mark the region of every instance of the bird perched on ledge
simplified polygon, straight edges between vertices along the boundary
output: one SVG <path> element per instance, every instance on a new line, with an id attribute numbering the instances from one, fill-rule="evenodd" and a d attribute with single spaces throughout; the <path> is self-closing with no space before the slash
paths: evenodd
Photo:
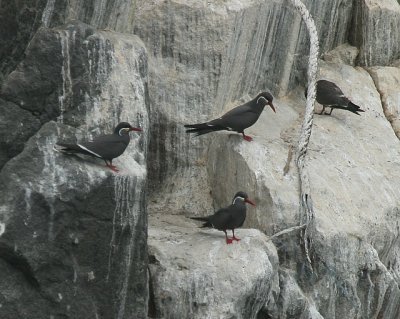
<path id="1" fill-rule="evenodd" d="M 358 106 L 350 101 L 344 94 L 341 90 L 335 83 L 325 80 L 319 80 L 316 84 L 316 101 L 323 106 L 322 111 L 318 114 L 323 115 L 321 114 L 331 115 L 333 109 L 340 109 L 347 110 L 358 115 L 361 115 L 357 112 L 366 112 Z M 325 107 L 330 107 L 331 109 L 329 113 L 324 113 Z M 307 98 L 307 88 L 305 91 L 305 95 Z"/>
<path id="2" fill-rule="evenodd" d="M 57 142 L 57 145 L 62 148 L 55 148 L 55 150 L 67 154 L 82 154 L 103 159 L 108 167 L 113 171 L 118 172 L 117 166 L 112 165 L 112 160 L 117 157 L 123 154 L 130 141 L 129 132 L 132 131 L 143 131 L 139 128 L 132 127 L 128 122 L 120 122 L 115 128 L 113 134 L 99 136 L 93 139 L 93 141 L 86 141 L 75 144 L 70 144 L 61 142 Z"/>
<path id="3" fill-rule="evenodd" d="M 216 213 L 210 216 L 204 217 L 189 217 L 192 219 L 202 221 L 205 223 L 200 227 L 211 227 L 223 231 L 225 234 L 227 244 L 231 244 L 234 240 L 239 241 L 239 238 L 235 237 L 234 230 L 242 226 L 245 220 L 246 216 L 246 202 L 254 206 L 255 206 L 255 203 L 249 199 L 248 195 L 245 192 L 241 191 L 235 194 L 232 204 L 227 207 L 219 209 Z M 227 232 L 228 229 L 232 230 L 233 238 L 228 238 Z"/>
<path id="4" fill-rule="evenodd" d="M 257 121 L 266 105 L 269 105 L 274 112 L 276 112 L 272 102 L 273 98 L 271 94 L 267 92 L 263 92 L 259 94 L 252 100 L 244 104 L 234 108 L 219 118 L 204 123 L 196 124 L 191 124 L 183 125 L 187 128 L 186 133 L 196 133 L 196 136 L 206 134 L 211 132 L 223 130 L 234 131 L 241 133 L 246 141 L 252 141 L 251 137 L 244 134 L 244 129 L 245 129 L 251 126 Z"/>

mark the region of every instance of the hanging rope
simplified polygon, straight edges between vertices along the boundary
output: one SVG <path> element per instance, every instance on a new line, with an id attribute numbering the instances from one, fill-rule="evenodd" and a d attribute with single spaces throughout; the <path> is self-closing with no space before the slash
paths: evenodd
<path id="1" fill-rule="evenodd" d="M 306 257 L 311 267 L 311 260 L 309 254 L 310 247 L 312 242 L 310 232 L 313 227 L 314 218 L 314 214 L 311 196 L 309 177 L 305 168 L 307 149 L 311 134 L 313 121 L 314 107 L 316 92 L 316 80 L 318 68 L 318 58 L 319 44 L 317 30 L 313 19 L 306 7 L 300 0 L 290 0 L 300 14 L 307 27 L 310 38 L 310 51 L 308 69 L 308 85 L 306 109 L 298 143 L 296 157 L 296 164 L 299 172 L 300 192 L 300 214 L 301 218 L 300 223 L 301 225 L 306 224 L 302 235 Z"/>

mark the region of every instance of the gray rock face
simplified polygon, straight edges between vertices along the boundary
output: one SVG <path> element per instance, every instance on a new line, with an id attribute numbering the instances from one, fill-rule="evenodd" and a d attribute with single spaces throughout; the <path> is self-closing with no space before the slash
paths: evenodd
<path id="1" fill-rule="evenodd" d="M 398 65 L 386 66 L 398 57 L 398 4 L 394 1 L 341 0 L 305 1 L 316 21 L 324 59 L 319 77 L 334 80 L 351 100 L 367 111 L 359 117 L 336 109 L 331 116 L 316 116 L 307 161 L 315 213 L 315 227 L 311 229 L 311 265 L 306 261 L 299 229 L 269 240 L 264 236 L 300 224 L 298 178 L 291 150 L 296 143 L 304 111 L 304 91 L 309 39 L 299 16 L 294 12 L 290 1 L 246 1 L 236 0 L 207 2 L 174 0 L 159 1 L 99 0 L 81 1 L 43 0 L 32 3 L 4 3 L 0 9 L 0 25 L 8 31 L 0 40 L 0 134 L 0 318 L 180 318 L 188 314 L 194 318 L 400 318 L 398 226 L 399 206 L 397 158 L 400 154 L 397 123 Z M 262 90 L 270 90 L 276 97 L 277 115 L 267 110 L 248 132 L 255 140 L 249 144 L 236 134 L 218 133 L 192 139 L 184 134 L 183 124 L 206 121 L 249 99 Z M 100 160 L 66 156 L 53 152 L 52 145 L 59 139 L 75 141 L 107 133 L 121 120 L 144 128 L 144 134 L 134 135 L 126 152 L 114 162 L 122 171 L 117 175 L 106 169 Z M 258 205 L 248 211 L 245 228 L 237 231 L 242 241 L 226 246 L 222 232 L 200 229 L 196 223 L 183 217 L 208 215 L 231 200 L 232 193 L 245 189 Z M 149 232 L 149 264 L 147 260 L 147 208 L 151 214 Z M 365 70 L 356 65 L 380 65 Z"/>
<path id="2" fill-rule="evenodd" d="M 0 99 L 0 147 L 1 151 L 0 158 L 0 168 L 10 159 L 21 152 L 27 139 L 35 133 L 40 127 L 40 122 L 37 118 L 27 111 L 20 108 L 13 103 L 4 101 L 5 100 Z"/>
<path id="3" fill-rule="evenodd" d="M 396 242 L 398 234 L 397 225 L 399 196 L 397 191 L 398 167 L 396 163 L 400 151 L 397 138 L 383 113 L 379 95 L 371 78 L 365 70 L 348 66 L 321 62 L 321 78 L 332 80 L 342 88 L 345 94 L 367 111 L 358 117 L 348 112 L 335 110 L 332 116 L 316 116 L 309 151 L 309 169 L 314 208 L 316 212 L 316 227 L 313 239 L 313 274 L 307 267 L 307 263 L 299 257 L 303 254 L 299 249 L 296 236 L 285 237 L 277 242 L 281 269 L 292 269 L 291 277 L 281 275 L 281 297 L 278 301 L 277 318 L 323 317 L 328 318 L 344 317 L 349 318 L 396 318 L 400 315 L 397 306 L 399 296 L 397 268 L 394 264 L 398 254 Z M 248 214 L 246 226 L 263 229 L 269 234 L 296 224 L 298 211 L 296 197 L 297 193 L 295 175 L 292 168 L 284 177 L 282 170 L 289 145 L 284 142 L 296 122 L 296 108 L 292 108 L 293 103 L 278 99 L 276 103 L 286 121 L 278 117 L 275 121 L 267 115 L 248 132 L 255 135 L 255 143 L 246 143 L 235 136 L 220 134 L 209 149 L 209 172 L 227 172 L 224 176 L 226 182 L 212 190 L 218 201 L 226 200 L 232 190 L 232 185 L 244 185 L 249 194 L 256 194 L 257 210 L 255 214 Z M 215 174 L 211 187 L 223 176 Z M 317 310 L 316 317 L 308 314 L 312 309 Z M 286 298 L 299 300 L 290 305 Z M 290 284 L 294 279 L 300 287 Z M 302 298 L 289 297 L 304 294 Z M 397 81 L 391 81 L 392 88 Z"/>
<path id="4" fill-rule="evenodd" d="M 67 1 L 47 0 L 46 5 L 43 10 L 42 19 L 43 25 L 47 27 L 55 27 L 72 20 L 78 20 L 91 25 L 92 27 L 100 29 L 107 29 L 119 32 L 131 33 L 133 16 L 135 9 L 135 2 L 128 0 L 91 0 L 85 1 L 73 0 Z"/>
<path id="5" fill-rule="evenodd" d="M 151 197 L 151 210 L 159 211 L 166 208 L 175 211 L 190 211 L 194 213 L 210 209 L 211 198 L 203 192 L 207 188 L 206 153 L 210 138 L 186 138 L 181 124 L 205 121 L 219 115 L 245 95 L 253 96 L 261 90 L 269 90 L 273 93 L 283 95 L 294 86 L 305 82 L 306 58 L 308 51 L 308 36 L 299 16 L 295 13 L 289 1 L 233 1 L 209 3 L 175 1 L 138 2 L 135 14 L 135 32 L 146 44 L 149 54 L 149 88 L 152 136 L 149 148 L 150 181 Z M 309 5 L 314 15 L 321 35 L 321 49 L 326 51 L 346 41 L 351 20 L 353 1 L 318 1 Z M 181 196 L 190 198 L 190 202 L 181 205 Z M 163 189 L 171 190 L 164 195 Z M 339 13 L 332 16 L 332 10 Z"/>
<path id="6" fill-rule="evenodd" d="M 383 109 L 386 117 L 390 122 L 392 126 L 397 137 L 400 137 L 400 92 L 398 84 L 400 83 L 400 67 L 391 67 L 373 67 L 368 69 L 381 96 Z"/>
<path id="7" fill-rule="evenodd" d="M 195 229 L 194 222 L 185 220 L 184 217 L 166 217 L 158 214 L 151 223 L 153 226 L 149 231 L 150 274 L 152 291 L 154 302 L 149 315 L 156 318 L 179 318 L 183 316 L 193 318 L 256 318 L 268 297 L 272 293 L 272 288 L 278 286 L 277 269 L 277 255 L 272 243 L 267 243 L 265 235 L 256 230 L 243 229 L 237 232 L 242 239 L 238 244 L 226 245 L 223 232 L 212 230 L 205 230 Z M 170 285 L 164 283 L 175 283 Z"/>
<path id="8" fill-rule="evenodd" d="M 354 31 L 350 38 L 353 44 L 360 48 L 360 52 L 359 61 L 360 65 L 368 66 L 387 65 L 399 57 L 400 51 L 400 4 L 394 0 L 360 0 L 355 7 L 353 27 Z"/>
<path id="9" fill-rule="evenodd" d="M 240 136 L 221 133 L 188 140 L 184 135 L 182 124 L 207 120 L 252 97 L 260 90 L 269 90 L 276 95 L 283 95 L 296 86 L 305 84 L 305 73 L 308 50 L 308 37 L 299 17 L 292 11 L 290 2 L 251 2 L 231 1 L 209 5 L 183 1 L 162 1 L 139 5 L 135 21 L 135 31 L 145 42 L 150 55 L 149 64 L 152 138 L 150 144 L 149 163 L 154 169 L 150 176 L 151 196 L 149 212 L 198 215 L 206 215 L 225 204 L 239 188 L 248 191 L 258 204 L 256 210 L 249 213 L 244 227 L 258 228 L 270 235 L 285 228 L 299 225 L 298 176 L 289 152 L 296 142 L 303 114 L 304 96 L 297 91 L 276 101 L 278 114 L 265 112 L 248 133 L 256 138 L 254 143 L 246 143 Z M 398 142 L 382 110 L 376 87 L 367 72 L 347 65 L 364 64 L 366 49 L 373 54 L 373 63 L 388 63 L 397 54 L 394 34 L 386 38 L 390 48 L 372 39 L 389 30 L 383 19 L 378 20 L 386 30 L 368 34 L 372 18 L 358 26 L 353 24 L 360 11 L 368 14 L 364 3 L 349 1 L 318 1 L 308 5 L 317 25 L 325 60 L 320 76 L 337 82 L 344 92 L 367 112 L 360 117 L 336 110 L 331 117 L 317 117 L 308 158 L 317 223 L 313 233 L 312 272 L 304 256 L 297 231 L 273 240 L 278 248 L 280 283 L 265 300 L 265 307 L 258 312 L 259 318 L 396 318 L 399 314 L 395 305 L 398 301 L 397 278 L 392 259 L 389 265 L 383 256 L 388 254 L 395 259 L 396 228 L 398 195 L 394 192 L 397 176 L 394 158 L 398 158 Z M 162 256 L 152 265 L 154 316 L 158 318 L 178 313 L 183 301 L 188 308 L 189 302 L 173 293 L 174 307 L 161 312 L 166 302 L 162 297 L 176 282 L 176 272 L 165 274 L 172 262 L 166 257 L 177 253 L 154 234 L 150 248 Z M 157 222 L 151 219 L 150 226 L 172 241 L 180 236 L 162 232 Z M 355 47 L 344 45 L 331 52 L 326 51 L 346 43 L 349 38 Z M 182 283 L 183 291 L 190 291 L 191 281 Z M 199 294 L 208 290 L 209 286 L 196 286 Z M 193 257 L 185 256 L 179 260 L 184 264 Z M 395 16 L 396 7 L 384 8 Z M 384 47 L 389 51 L 387 56 L 378 52 Z M 383 240 L 378 229 L 388 235 Z M 376 191 L 376 185 L 384 185 L 382 190 Z M 221 274 L 219 267 L 212 273 Z M 193 230 L 186 224 L 187 233 Z"/>
<path id="10" fill-rule="evenodd" d="M 119 121 L 127 121 L 148 131 L 147 97 L 147 62 L 145 49 L 137 37 L 97 31 L 81 23 L 72 23 L 62 29 L 41 29 L 34 37 L 27 51 L 26 58 L 6 79 L 2 88 L 3 106 L 17 108 L 21 115 L 10 110 L 4 114 L 9 118 L 17 115 L 19 121 L 31 129 L 17 139 L 17 151 L 9 150 L 9 156 L 16 155 L 5 164 L 0 174 L 0 245 L 1 273 L 8 274 L 7 281 L 0 281 L 0 318 L 132 318 L 147 318 L 147 218 L 145 201 L 147 133 L 132 135 L 131 142 L 125 153 L 114 161 L 121 171 L 117 175 L 106 168 L 101 160 L 65 156 L 52 150 L 58 140 L 75 141 L 110 132 Z M 7 139 L 4 148 L 13 144 Z M 45 122 L 37 132 L 40 122 Z M 19 125 L 18 120 L 10 129 Z"/>
<path id="11" fill-rule="evenodd" d="M 20 2 L 12 1 L 7 1 L 2 3 L 0 7 L 0 31 L 2 29 L 0 43 L 0 86 L 2 81 L 16 66 L 23 58 L 24 51 L 27 45 L 41 24 L 41 19 L 42 11 L 45 5 L 45 0 L 41 0 L 39 1 Z"/>

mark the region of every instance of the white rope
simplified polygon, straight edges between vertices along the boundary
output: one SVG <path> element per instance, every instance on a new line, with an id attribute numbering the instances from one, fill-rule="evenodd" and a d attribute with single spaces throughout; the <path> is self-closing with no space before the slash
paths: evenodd
<path id="1" fill-rule="evenodd" d="M 311 260 L 309 254 L 311 243 L 310 228 L 314 220 L 314 214 L 311 196 L 309 177 L 305 168 L 305 160 L 312 129 L 314 109 L 314 105 L 316 93 L 316 80 L 318 68 L 318 58 L 319 44 L 317 30 L 313 19 L 306 7 L 300 0 L 290 0 L 300 14 L 307 27 L 310 37 L 310 50 L 308 70 L 308 85 L 306 109 L 298 143 L 296 157 L 296 164 L 299 172 L 300 190 L 300 213 L 301 219 L 300 223 L 306 225 L 304 230 L 303 237 L 304 247 L 307 259 L 311 267 Z"/>

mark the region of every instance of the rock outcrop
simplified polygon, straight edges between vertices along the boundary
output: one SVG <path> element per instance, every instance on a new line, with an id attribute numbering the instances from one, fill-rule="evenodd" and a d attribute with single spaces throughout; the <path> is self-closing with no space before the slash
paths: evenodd
<path id="1" fill-rule="evenodd" d="M 0 318 L 132 318 L 147 318 L 147 217 L 145 201 L 147 139 L 148 135 L 147 64 L 146 52 L 138 37 L 97 30 L 78 22 L 55 29 L 41 28 L 33 38 L 26 52 L 26 57 L 5 80 L 1 89 L 2 105 L 8 111 L 1 115 L 11 125 L 2 131 L 5 135 L 1 150 L 7 151 L 0 177 L 2 187 L 0 194 L 0 245 L 1 273 L 8 277 L 0 282 Z M 53 146 L 59 140 L 77 141 L 112 131 L 119 121 L 126 121 L 143 128 L 145 133 L 133 135 L 127 151 L 114 162 L 120 169 L 118 176 L 106 168 L 102 161 L 69 157 L 54 151 Z"/>
<path id="2" fill-rule="evenodd" d="M 264 305 L 265 301 L 279 285 L 277 274 L 278 259 L 275 248 L 260 231 L 243 229 L 237 232 L 241 238 L 240 242 L 226 246 L 224 232 L 196 229 L 193 221 L 188 221 L 182 216 L 165 216 L 159 214 L 152 217 L 151 226 L 149 233 L 149 254 L 151 286 L 150 298 L 153 298 L 149 315 L 156 318 L 179 318 L 183 316 L 190 318 L 243 318 L 255 319 Z M 175 283 L 172 285 L 165 285 L 165 283 Z"/>
<path id="3" fill-rule="evenodd" d="M 386 67 L 373 67 L 368 69 L 370 74 L 373 79 L 377 89 L 381 97 L 383 109 L 386 117 L 390 122 L 397 137 L 400 137 L 400 92 L 399 88 L 400 82 L 400 67 L 394 67 L 388 66 Z"/>
<path id="4" fill-rule="evenodd" d="M 146 44 L 149 54 L 149 89 L 152 135 L 149 147 L 149 162 L 152 167 L 149 180 L 151 193 L 150 202 L 151 210 L 190 211 L 194 213 L 210 209 L 211 198 L 204 191 L 208 186 L 208 177 L 204 164 L 207 160 L 208 140 L 203 138 L 186 138 L 181 124 L 207 120 L 220 114 L 234 102 L 245 95 L 252 97 L 261 90 L 269 90 L 273 93 L 283 95 L 300 83 L 305 85 L 306 59 L 308 52 L 308 35 L 300 17 L 294 11 L 290 1 L 234 1 L 207 3 L 174 0 L 168 1 L 138 3 L 135 13 L 135 32 Z M 352 1 L 320 1 L 310 4 L 310 10 L 315 17 L 321 34 L 321 46 L 323 51 L 327 51 L 347 41 L 352 17 Z M 182 204 L 181 197 L 190 197 L 190 201 Z M 165 193 L 162 189 L 171 190 Z M 339 13 L 332 15 L 332 11 Z"/>
<path id="5" fill-rule="evenodd" d="M 399 58 L 400 54 L 400 4 L 395 0 L 359 0 L 356 2 L 353 22 L 353 31 L 349 40 L 360 49 L 359 64 L 365 66 L 388 65 L 394 60 Z"/>

